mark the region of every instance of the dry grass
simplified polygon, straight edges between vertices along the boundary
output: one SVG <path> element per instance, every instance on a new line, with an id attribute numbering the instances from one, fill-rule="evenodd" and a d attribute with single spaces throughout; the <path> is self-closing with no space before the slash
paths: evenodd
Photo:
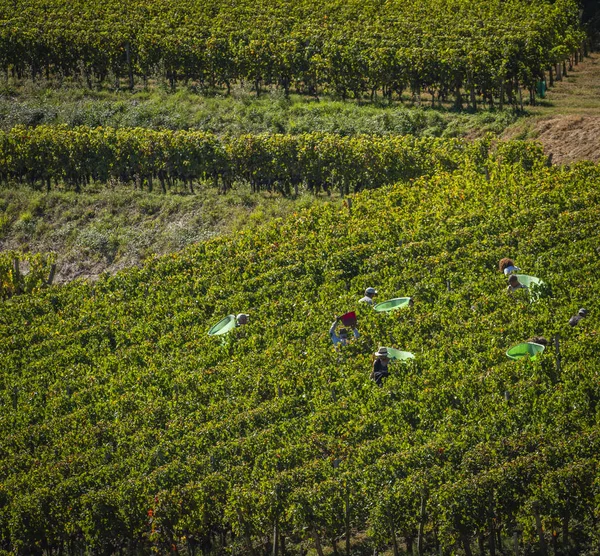
<path id="1" fill-rule="evenodd" d="M 504 138 L 534 139 L 540 141 L 548 154 L 552 154 L 554 163 L 569 163 L 581 160 L 590 160 L 600 163 L 600 54 L 594 53 L 576 66 L 568 73 L 568 77 L 557 83 L 549 90 L 545 100 L 538 106 L 529 108 L 530 117 L 509 127 L 504 134 Z"/>

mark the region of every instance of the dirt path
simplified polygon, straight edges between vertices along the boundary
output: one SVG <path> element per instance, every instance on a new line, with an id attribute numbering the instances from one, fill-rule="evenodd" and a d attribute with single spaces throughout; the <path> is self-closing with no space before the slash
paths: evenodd
<path id="1" fill-rule="evenodd" d="M 508 128 L 503 138 L 515 138 L 534 139 L 540 141 L 548 154 L 552 153 L 554 163 L 568 163 L 580 160 L 591 160 L 600 163 L 600 54 L 595 53 L 573 68 L 561 82 L 556 82 L 540 105 L 529 109 L 530 116 Z"/>

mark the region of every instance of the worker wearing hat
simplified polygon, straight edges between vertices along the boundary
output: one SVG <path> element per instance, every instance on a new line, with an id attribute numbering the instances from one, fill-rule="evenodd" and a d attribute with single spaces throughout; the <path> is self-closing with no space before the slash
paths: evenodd
<path id="1" fill-rule="evenodd" d="M 365 296 L 358 301 L 361 303 L 366 303 L 370 305 L 374 305 L 374 299 L 373 299 L 378 293 L 376 289 L 372 287 L 368 287 L 365 291 Z"/>
<path id="2" fill-rule="evenodd" d="M 249 319 L 249 315 L 247 314 L 241 313 L 236 316 L 236 326 L 240 326 L 248 324 Z"/>
<path id="3" fill-rule="evenodd" d="M 376 359 L 373 364 L 373 369 L 370 378 L 375 381 L 378 386 L 382 386 L 382 379 L 389 376 L 388 367 L 389 362 L 388 351 L 386 347 L 379 347 L 378 351 L 374 353 Z"/>

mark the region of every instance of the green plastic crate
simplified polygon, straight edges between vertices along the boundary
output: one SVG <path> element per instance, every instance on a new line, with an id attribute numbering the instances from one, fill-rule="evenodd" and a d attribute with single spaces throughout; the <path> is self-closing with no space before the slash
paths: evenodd
<path id="1" fill-rule="evenodd" d="M 545 282 L 536 277 L 527 275 L 519 274 L 515 274 L 519 282 L 527 287 L 529 291 L 531 299 L 534 301 L 540 297 L 540 290 L 545 286 Z"/>
<path id="2" fill-rule="evenodd" d="M 394 360 L 404 361 L 412 359 L 416 359 L 415 358 L 414 354 L 405 351 L 401 351 L 397 349 L 393 348 L 387 348 L 388 354 L 389 359 Z"/>
<path id="3" fill-rule="evenodd" d="M 379 303 L 374 306 L 374 310 L 378 312 L 386 312 L 408 307 L 410 303 L 411 299 L 410 297 L 401 297 L 392 299 Z"/>
<path id="4" fill-rule="evenodd" d="M 226 334 L 236 327 L 236 315 L 229 315 L 210 328 L 208 335 L 211 336 L 216 336 Z"/>
<path id="5" fill-rule="evenodd" d="M 509 358 L 513 360 L 517 360 L 527 356 L 531 358 L 531 360 L 535 360 L 538 354 L 540 354 L 545 350 L 545 346 L 543 345 L 531 342 L 525 342 L 512 347 L 505 353 Z"/>

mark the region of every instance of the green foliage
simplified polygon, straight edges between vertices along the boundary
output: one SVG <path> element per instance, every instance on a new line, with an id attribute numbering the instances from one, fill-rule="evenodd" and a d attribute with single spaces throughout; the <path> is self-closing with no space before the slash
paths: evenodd
<path id="1" fill-rule="evenodd" d="M 0 17 L 4 23 L 0 35 L 0 66 L 17 77 L 79 76 L 92 89 L 94 82 L 112 80 L 142 78 L 145 85 L 152 76 L 173 89 L 178 82 L 193 82 L 202 92 L 225 86 L 229 92 L 233 82 L 249 82 L 259 95 L 263 86 L 277 86 L 287 95 L 292 87 L 310 94 L 329 92 L 343 99 L 381 91 L 387 99 L 409 88 L 416 97 L 426 91 L 444 99 L 453 94 L 458 105 L 462 105 L 461 88 L 468 89 L 473 109 L 476 90 L 487 99 L 505 95 L 516 105 L 518 83 L 534 90 L 536 81 L 549 64 L 564 60 L 585 38 L 579 26 L 578 3 L 574 0 L 549 1 L 491 0 L 478 2 L 431 0 L 425 3 L 414 0 L 329 2 L 277 0 L 259 2 L 187 1 L 159 0 L 150 5 L 142 0 L 124 3 L 111 0 L 101 3 L 83 0 L 77 4 L 77 24 L 73 24 L 74 5 L 54 0 L 3 0 L 0 4 Z M 29 116 L 34 122 L 45 115 L 33 111 Z"/>
<path id="2" fill-rule="evenodd" d="M 22 251 L 55 252 L 57 267 L 54 283 L 70 281 L 78 277 L 95 277 L 105 271 L 112 274 L 125 267 L 134 266 L 155 255 L 168 253 L 217 235 L 234 233 L 243 228 L 260 226 L 270 219 L 290 215 L 299 209 L 331 201 L 331 196 L 303 194 L 288 198 L 266 192 L 251 194 L 249 187 L 239 184 L 225 195 L 216 195 L 212 185 L 194 185 L 194 195 L 187 193 L 183 186 L 176 187 L 168 194 L 136 189 L 129 186 L 95 184 L 78 193 L 64 190 L 62 186 L 49 192 L 32 190 L 29 186 L 12 184 L 9 188 L 0 187 L 0 234 L 3 249 L 17 249 Z M 20 220 L 27 212 L 32 216 L 26 224 Z"/>
<path id="3" fill-rule="evenodd" d="M 46 254 L 36 253 L 22 253 L 14 251 L 2 251 L 0 254 L 0 301 L 9 298 L 16 294 L 33 293 L 48 285 L 50 281 L 50 276 L 54 273 L 53 266 L 56 260 L 56 255 L 53 253 Z M 24 268 L 21 263 L 25 264 Z"/>
<path id="4" fill-rule="evenodd" d="M 21 86 L 0 86 L 0 128 L 8 130 L 16 126 L 58 125 L 100 127 L 139 127 L 157 129 L 197 129 L 221 135 L 228 134 L 235 135 L 269 133 L 298 134 L 319 131 L 343 135 L 364 134 L 388 134 L 426 136 L 460 136 L 478 131 L 481 136 L 487 131 L 498 134 L 519 118 L 519 113 L 512 110 L 480 110 L 475 113 L 454 111 L 447 102 L 443 108 L 407 106 L 381 99 L 372 103 L 338 101 L 324 96 L 318 100 L 304 95 L 292 94 L 284 101 L 276 91 L 259 97 L 240 88 L 228 97 L 221 95 L 214 97 L 200 96 L 191 85 L 172 94 L 156 88 L 149 93 L 121 91 L 91 91 L 69 80 L 57 89 L 50 80 L 37 82 L 35 87 L 29 87 L 27 82 Z"/>
<path id="5" fill-rule="evenodd" d="M 19 126 L 7 132 L 0 132 L 0 180 L 8 184 L 15 180 L 28 183 L 37 188 L 50 190 L 52 183 L 65 183 L 78 191 L 91 182 L 121 181 L 152 191 L 158 181 L 163 192 L 176 183 L 182 184 L 194 192 L 193 181 L 210 180 L 223 191 L 228 191 L 237 180 L 249 184 L 254 192 L 265 190 L 297 195 L 301 186 L 313 192 L 337 190 L 343 195 L 348 193 L 427 175 L 439 170 L 453 170 L 466 163 L 482 167 L 489 159 L 490 138 L 472 142 L 455 139 L 421 138 L 406 136 L 373 136 L 359 135 L 344 137 L 335 134 L 313 133 L 298 135 L 248 135 L 220 139 L 212 134 L 198 131 L 160 131 L 137 128 L 131 129 L 38 126 L 32 129 Z M 500 160 L 519 161 L 529 169 L 540 163 L 543 154 L 540 146 L 534 143 L 510 142 L 499 147 Z"/>
<path id="6" fill-rule="evenodd" d="M 0 306 L 0 524 L 1 548 L 15 552 L 164 552 L 174 549 L 208 553 L 260 551 L 276 524 L 292 553 L 303 542 L 328 544 L 344 536 L 347 507 L 352 531 L 367 531 L 374 546 L 415 539 L 422 523 L 425 553 L 456 552 L 479 537 L 485 546 L 493 531 L 505 538 L 520 526 L 522 548 L 532 553 L 537 545 L 536 512 L 550 542 L 578 553 L 597 551 L 600 370 L 597 295 L 600 277 L 597 271 L 600 167 L 589 164 L 527 171 L 522 160 L 505 162 L 471 154 L 459 168 L 353 196 L 350 210 L 340 203 L 310 208 L 291 218 L 207 242 L 90 284 L 77 283 L 12 298 Z M 536 302 L 506 293 L 506 278 L 497 271 L 498 260 L 506 255 L 553 288 Z M 372 352 L 381 344 L 411 351 L 418 357 L 409 364 L 395 364 L 381 389 L 369 380 Z M 509 361 L 505 349 L 533 335 L 561 336 L 559 370 L 552 345 L 535 361 Z M 356 308 L 361 337 L 336 353 L 326 333 L 334 315 Z M 356 303 L 367 285 L 376 285 L 382 297 L 412 296 L 415 306 L 397 313 L 379 314 Z M 225 342 L 207 336 L 208 328 L 226 314 L 249 311 L 251 323 L 235 330 Z M 583 305 L 591 314 L 573 329 L 566 322 Z"/>

